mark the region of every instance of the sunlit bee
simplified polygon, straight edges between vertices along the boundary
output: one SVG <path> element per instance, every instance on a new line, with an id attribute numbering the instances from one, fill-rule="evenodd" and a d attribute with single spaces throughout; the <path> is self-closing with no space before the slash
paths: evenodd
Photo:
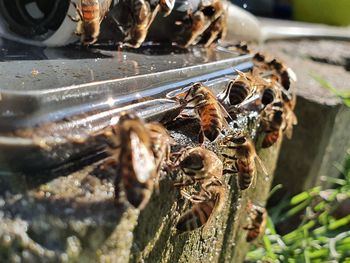
<path id="1" fill-rule="evenodd" d="M 194 13 L 190 10 L 187 18 L 183 21 L 177 21 L 176 24 L 182 26 L 182 31 L 180 35 L 180 39 L 177 41 L 182 47 L 186 48 L 192 45 L 196 44 L 200 41 L 203 42 L 206 47 L 210 46 L 213 42 L 220 38 L 225 36 L 226 30 L 226 17 L 224 8 L 222 2 L 219 0 L 213 0 L 211 1 L 202 1 L 200 6 L 198 10 Z"/>
<path id="2" fill-rule="evenodd" d="M 252 141 L 243 136 L 236 137 L 232 135 L 228 135 L 222 140 L 221 146 L 230 150 L 228 155 L 224 150 L 223 156 L 227 159 L 224 165 L 232 167 L 224 170 L 227 172 L 238 173 L 238 185 L 241 190 L 248 189 L 252 184 L 253 180 L 256 180 L 256 169 L 255 160 L 258 161 L 265 175 L 268 175 L 265 167 L 256 152 L 255 147 Z"/>
<path id="3" fill-rule="evenodd" d="M 71 18 L 73 21 L 78 22 L 76 33 L 81 36 L 81 40 L 82 44 L 87 45 L 94 44 L 98 39 L 100 32 L 100 24 L 110 7 L 112 0 L 103 1 L 101 5 L 99 0 L 80 0 L 78 4 L 72 3 L 76 9 L 79 18 Z"/>
<path id="4" fill-rule="evenodd" d="M 264 233 L 267 219 L 267 212 L 265 208 L 259 206 L 253 205 L 251 205 L 251 209 L 250 214 L 251 224 L 245 227 L 242 228 L 248 231 L 246 239 L 247 242 L 251 242 L 255 240 L 257 238 L 263 233 Z"/>
<path id="5" fill-rule="evenodd" d="M 183 181 L 176 182 L 174 185 L 180 187 L 191 185 L 197 182 L 202 182 L 211 178 L 222 178 L 223 166 L 222 162 L 215 153 L 211 151 L 201 147 L 196 147 L 185 150 L 182 154 L 177 162 L 175 167 L 179 169 L 185 177 Z"/>
<path id="6" fill-rule="evenodd" d="M 131 28 L 129 31 L 127 36 L 125 40 L 125 45 L 131 47 L 136 48 L 140 47 L 143 42 L 145 41 L 149 28 L 157 14 L 159 12 L 163 13 L 165 17 L 170 14 L 175 4 L 175 0 L 160 0 L 152 10 L 151 3 L 147 0 L 131 0 L 130 2 L 131 14 L 133 19 L 133 23 Z"/>
<path id="7" fill-rule="evenodd" d="M 121 178 L 121 182 L 126 195 L 127 200 L 135 207 L 143 209 L 148 202 L 153 192 L 157 170 L 155 158 L 153 151 L 153 143 L 151 134 L 142 120 L 132 113 L 126 113 L 121 114 L 118 124 L 111 129 L 108 135 L 110 143 L 110 152 L 113 157 L 118 160 L 118 175 L 115 182 L 116 196 L 119 196 L 119 177 Z"/>
<path id="8" fill-rule="evenodd" d="M 209 225 L 215 215 L 221 211 L 225 203 L 226 198 L 227 188 L 225 183 L 219 179 L 215 178 L 211 178 L 202 183 L 202 188 L 199 195 L 191 195 L 183 190 L 181 194 L 193 204 L 192 208 L 185 212 L 180 218 L 176 226 L 177 229 L 182 232 L 185 231 L 191 231 L 201 227 L 205 225 Z"/>
<path id="9" fill-rule="evenodd" d="M 264 55 L 260 53 L 256 53 L 253 58 L 253 63 L 263 71 L 271 70 L 273 75 L 274 75 L 285 90 L 287 91 L 290 89 L 292 81 L 296 81 L 297 79 L 295 74 L 292 70 L 292 69 L 288 67 L 283 63 L 277 59 L 273 59 L 269 62 Z"/>
<path id="10" fill-rule="evenodd" d="M 276 143 L 280 137 L 282 133 L 282 131 L 285 125 L 285 119 L 284 106 L 282 102 L 278 101 L 273 103 L 266 106 L 261 115 L 261 125 L 263 132 L 264 130 L 265 135 L 262 142 L 262 147 L 265 148 L 269 147 Z"/>
<path id="11" fill-rule="evenodd" d="M 209 88 L 205 86 L 201 83 L 195 83 L 188 91 L 184 99 L 187 100 L 187 103 L 193 103 L 195 111 L 200 120 L 201 127 L 201 131 L 199 137 L 199 142 L 202 143 L 204 142 L 204 137 L 210 141 L 214 141 L 221 133 L 224 128 L 229 126 L 225 118 L 229 116 L 226 111 Z"/>

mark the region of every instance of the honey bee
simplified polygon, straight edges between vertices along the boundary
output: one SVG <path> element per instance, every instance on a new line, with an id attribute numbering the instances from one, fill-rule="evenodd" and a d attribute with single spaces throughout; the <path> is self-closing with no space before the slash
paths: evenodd
<path id="1" fill-rule="evenodd" d="M 202 38 L 200 42 L 200 43 L 204 42 L 204 47 L 209 47 L 215 42 L 220 39 L 226 38 L 225 37 L 227 32 L 226 17 L 223 13 L 222 15 L 217 18 L 209 27 L 203 34 Z"/>
<path id="2" fill-rule="evenodd" d="M 212 219 L 214 215 L 221 211 L 224 206 L 226 197 L 227 189 L 225 183 L 220 180 L 216 178 L 211 178 L 203 185 L 202 189 L 198 195 L 190 195 L 186 192 L 182 190 L 182 194 L 186 199 L 190 200 L 193 205 L 192 208 L 185 212 L 180 218 L 176 226 L 179 231 L 191 231 L 208 224 Z"/>
<path id="3" fill-rule="evenodd" d="M 109 9 L 111 4 L 112 0 L 103 0 L 101 4 L 99 0 L 80 0 L 78 5 L 71 1 L 77 12 L 78 16 L 77 18 L 70 17 L 74 22 L 78 22 L 77 28 L 76 30 L 76 34 L 81 36 L 81 41 L 83 45 L 87 45 L 94 44 L 98 39 L 100 32 L 100 25 L 105 15 Z"/>
<path id="4" fill-rule="evenodd" d="M 184 100 L 188 99 L 186 103 L 193 103 L 196 113 L 200 120 L 201 128 L 199 138 L 199 142 L 202 143 L 204 142 L 204 137 L 213 142 L 220 134 L 225 127 L 228 127 L 228 124 L 225 118 L 230 116 L 209 88 L 205 86 L 201 83 L 195 83 L 188 91 L 185 96 Z"/>
<path id="5" fill-rule="evenodd" d="M 166 16 L 170 14 L 175 4 L 175 0 L 160 0 L 153 10 L 149 1 L 147 0 L 131 0 L 131 13 L 133 21 L 133 25 L 129 31 L 127 36 L 125 40 L 125 45 L 134 48 L 139 48 L 146 38 L 149 28 L 154 19 L 158 12 L 162 12 Z"/>
<path id="6" fill-rule="evenodd" d="M 206 47 L 210 46 L 213 42 L 219 38 L 224 37 L 226 30 L 226 17 L 224 8 L 222 2 L 219 0 L 213 0 L 207 3 L 202 2 L 199 8 L 196 12 L 189 11 L 187 17 L 184 21 L 178 21 L 176 25 L 180 25 L 183 27 L 182 32 L 180 35 L 180 39 L 177 41 L 179 45 L 185 48 L 190 46 L 199 42 L 202 35 L 204 36 L 202 41 Z"/>
<path id="7" fill-rule="evenodd" d="M 221 161 L 215 153 L 209 150 L 205 149 L 201 147 L 196 147 L 185 150 L 180 156 L 177 166 L 186 177 L 184 181 L 180 182 L 175 182 L 174 186 L 178 187 L 182 187 L 194 184 L 196 182 L 201 182 L 206 180 L 210 178 L 221 178 L 223 169 L 223 165 Z"/>
<path id="8" fill-rule="evenodd" d="M 266 225 L 267 217 L 267 212 L 265 208 L 258 206 L 250 204 L 250 214 L 251 224 L 245 227 L 243 227 L 244 230 L 248 230 L 247 236 L 246 239 L 247 242 L 251 242 L 253 241 L 263 233 Z"/>
<path id="9" fill-rule="evenodd" d="M 160 11 L 163 15 L 165 17 L 169 15 L 171 14 L 169 13 L 171 13 L 173 9 L 175 4 L 175 0 L 159 0 Z"/>
<path id="10" fill-rule="evenodd" d="M 222 140 L 221 146 L 229 150 L 233 150 L 233 155 L 231 151 L 230 154 L 222 154 L 226 158 L 225 165 L 230 167 L 232 167 L 223 171 L 228 172 L 238 173 L 238 185 L 241 190 L 248 189 L 256 178 L 256 169 L 255 160 L 257 160 L 261 167 L 264 174 L 267 175 L 266 169 L 256 152 L 255 147 L 252 141 L 243 136 L 236 137 L 232 135 L 228 135 Z"/>
<path id="11" fill-rule="evenodd" d="M 258 71 L 253 71 L 250 73 L 244 73 L 238 70 L 236 70 L 238 74 L 234 80 L 229 81 L 227 86 L 223 92 L 223 93 L 219 95 L 219 100 L 222 101 L 229 113 L 234 116 L 238 113 L 243 110 L 250 110 L 260 111 L 262 107 L 260 102 L 258 93 L 262 88 L 267 86 L 268 82 L 258 75 Z"/>
<path id="12" fill-rule="evenodd" d="M 220 211 L 223 207 L 227 189 L 226 184 L 222 181 L 223 177 L 223 164 L 216 154 L 208 150 L 201 147 L 196 147 L 194 148 L 186 149 L 180 156 L 177 166 L 186 177 L 184 181 L 174 183 L 174 186 L 182 188 L 181 192 L 182 196 L 189 200 L 193 206 L 181 216 L 176 226 L 177 229 L 181 231 L 191 231 L 204 225 L 211 219 L 213 215 Z M 191 195 L 183 189 L 184 187 L 195 184 L 197 181 L 200 185 L 201 190 L 198 195 Z"/>
<path id="13" fill-rule="evenodd" d="M 273 76 L 282 86 L 287 92 L 289 90 L 291 86 L 291 82 L 297 80 L 296 76 L 292 69 L 288 67 L 283 63 L 279 60 L 275 59 L 273 59 L 270 61 L 267 60 L 266 56 L 260 53 L 256 53 L 253 58 L 253 61 L 256 66 L 262 70 L 266 70 L 264 71 L 270 70 L 274 73 Z"/>
<path id="14" fill-rule="evenodd" d="M 265 133 L 265 135 L 262 142 L 262 148 L 267 148 L 271 146 L 277 142 L 280 137 L 285 126 L 285 119 L 284 106 L 282 102 L 283 101 L 277 101 L 273 103 L 266 106 L 264 110 L 262 112 L 261 119 L 261 123 L 262 129 Z"/>
<path id="15" fill-rule="evenodd" d="M 111 154 L 118 163 L 118 174 L 121 179 L 123 188 L 129 203 L 142 210 L 148 202 L 152 194 L 154 187 L 157 174 L 156 158 L 153 152 L 153 147 L 152 136 L 153 136 L 143 121 L 133 113 L 125 112 L 121 114 L 118 124 L 108 131 L 108 136 Z M 116 197 L 119 193 L 119 180 L 118 175 L 115 181 Z"/>

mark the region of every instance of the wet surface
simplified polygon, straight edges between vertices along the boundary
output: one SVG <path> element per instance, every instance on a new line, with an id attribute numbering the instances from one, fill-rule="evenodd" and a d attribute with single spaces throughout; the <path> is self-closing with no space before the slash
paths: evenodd
<path id="1" fill-rule="evenodd" d="M 73 46 L 53 49 L 53 48 L 34 47 L 16 43 L 6 40 L 0 38 L 0 76 L 2 80 L 1 90 L 15 92 L 39 90 L 43 91 L 57 89 L 66 86 L 76 85 L 98 81 L 103 81 L 172 70 L 182 68 L 228 59 L 235 57 L 232 53 L 221 50 L 195 48 L 187 50 L 174 47 L 145 46 L 138 50 L 126 49 L 119 51 L 117 46 L 99 46 L 91 48 L 86 48 L 78 46 Z"/>

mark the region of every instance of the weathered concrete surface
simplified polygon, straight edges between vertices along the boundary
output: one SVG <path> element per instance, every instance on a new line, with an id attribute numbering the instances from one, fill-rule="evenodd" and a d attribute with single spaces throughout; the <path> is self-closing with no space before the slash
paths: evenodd
<path id="1" fill-rule="evenodd" d="M 279 159 L 274 184 L 281 183 L 291 195 L 316 185 L 326 184 L 325 177 L 335 177 L 339 175 L 339 171 L 335 168 L 335 164 L 343 165 L 346 157 L 346 151 L 350 145 L 350 134 L 349 130 L 350 114 L 350 109 L 343 105 L 340 99 L 313 79 L 309 74 L 316 74 L 329 82 L 342 91 L 350 91 L 350 75 L 349 71 L 350 42 L 323 40 L 316 41 L 308 40 L 288 40 L 265 43 L 263 49 L 281 58 L 296 72 L 298 79 L 296 91 L 298 95 L 298 100 L 295 112 L 299 121 L 298 125 L 294 128 L 294 135 L 292 140 L 284 140 Z"/>
<path id="2" fill-rule="evenodd" d="M 191 232 L 180 234 L 176 232 L 175 225 L 181 214 L 187 209 L 189 204 L 181 198 L 178 191 L 173 186 L 173 176 L 162 176 L 159 195 L 155 193 L 147 207 L 141 212 L 126 205 L 122 198 L 116 205 L 114 200 L 113 175 L 108 173 L 97 173 L 95 168 L 91 165 L 74 172 L 63 170 L 35 175 L 1 174 L 0 179 L 0 262 L 170 262 L 239 262 L 243 260 L 247 246 L 245 239 L 246 232 L 241 228 L 247 225 L 247 213 L 246 204 L 249 198 L 254 203 L 265 205 L 278 153 L 278 146 L 261 152 L 261 156 L 271 176 L 267 177 L 259 172 L 256 186 L 243 193 L 237 190 L 235 175 L 229 176 L 225 179 L 231 186 L 223 211 L 216 216 L 213 225 Z M 191 125 L 179 125 L 187 131 L 171 133 L 182 146 L 194 145 L 199 126 Z"/>

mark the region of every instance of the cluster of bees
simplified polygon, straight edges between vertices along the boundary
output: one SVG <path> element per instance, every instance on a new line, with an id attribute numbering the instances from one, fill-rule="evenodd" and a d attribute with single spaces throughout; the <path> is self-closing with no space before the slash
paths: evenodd
<path id="1" fill-rule="evenodd" d="M 180 39 L 176 41 L 178 45 L 185 48 L 191 45 L 200 42 L 208 46 L 225 35 L 226 31 L 226 17 L 224 8 L 222 2 L 218 0 L 207 1 L 201 0 L 197 10 L 193 11 L 189 9 L 184 17 L 173 22 L 178 26 L 181 26 Z M 174 8 L 175 0 L 158 0 L 154 1 L 146 0 L 132 0 L 128 1 L 122 1 L 126 7 L 125 12 L 129 12 L 128 25 L 122 25 L 116 20 L 116 25 L 124 35 L 123 45 L 138 49 L 145 40 L 149 29 L 157 14 L 159 13 L 165 17 L 170 15 Z M 82 45 L 91 45 L 98 41 L 99 34 L 102 20 L 106 17 L 111 8 L 112 0 L 78 0 L 77 3 L 71 2 L 77 13 L 76 17 L 68 16 L 75 22 L 77 22 L 76 34 L 80 36 Z"/>
<path id="2" fill-rule="evenodd" d="M 174 187 L 178 189 L 180 194 L 192 204 L 191 208 L 181 216 L 177 223 L 176 228 L 180 231 L 190 231 L 206 225 L 223 209 L 229 188 L 224 177 L 231 177 L 236 178 L 237 185 L 240 190 L 244 191 L 253 186 L 256 179 L 256 160 L 260 165 L 267 176 L 265 166 L 257 155 L 253 139 L 243 132 L 234 132 L 229 123 L 239 112 L 255 110 L 260 114 L 260 122 L 259 131 L 263 134 L 262 147 L 269 147 L 278 141 L 284 131 L 289 136 L 296 121 L 296 117 L 293 112 L 295 104 L 295 95 L 289 90 L 294 77 L 290 69 L 276 59 L 269 60 L 258 52 L 254 57 L 255 66 L 251 72 L 245 73 L 238 71 L 237 77 L 229 81 L 221 96 L 217 96 L 207 87 L 202 83 L 194 83 L 188 90 L 179 92 L 175 97 L 183 106 L 183 111 L 176 118 L 197 118 L 200 124 L 199 143 L 197 147 L 185 147 L 174 152 L 175 141 L 167 130 L 162 124 L 155 122 L 147 123 L 132 112 L 123 112 L 120 116 L 117 124 L 107 128 L 105 134 L 107 139 L 110 156 L 105 163 L 103 167 L 113 167 L 116 174 L 115 185 L 115 194 L 116 198 L 123 192 L 128 202 L 133 206 L 140 209 L 145 208 L 154 190 L 158 189 L 160 177 L 165 174 L 176 174 L 177 178 L 174 183 Z M 248 231 L 247 241 L 253 241 L 262 230 L 266 217 L 266 209 L 257 205 L 250 203 L 250 224 L 243 228 Z M 207 145 L 216 144 L 221 151 L 215 153 L 207 148 Z"/>

